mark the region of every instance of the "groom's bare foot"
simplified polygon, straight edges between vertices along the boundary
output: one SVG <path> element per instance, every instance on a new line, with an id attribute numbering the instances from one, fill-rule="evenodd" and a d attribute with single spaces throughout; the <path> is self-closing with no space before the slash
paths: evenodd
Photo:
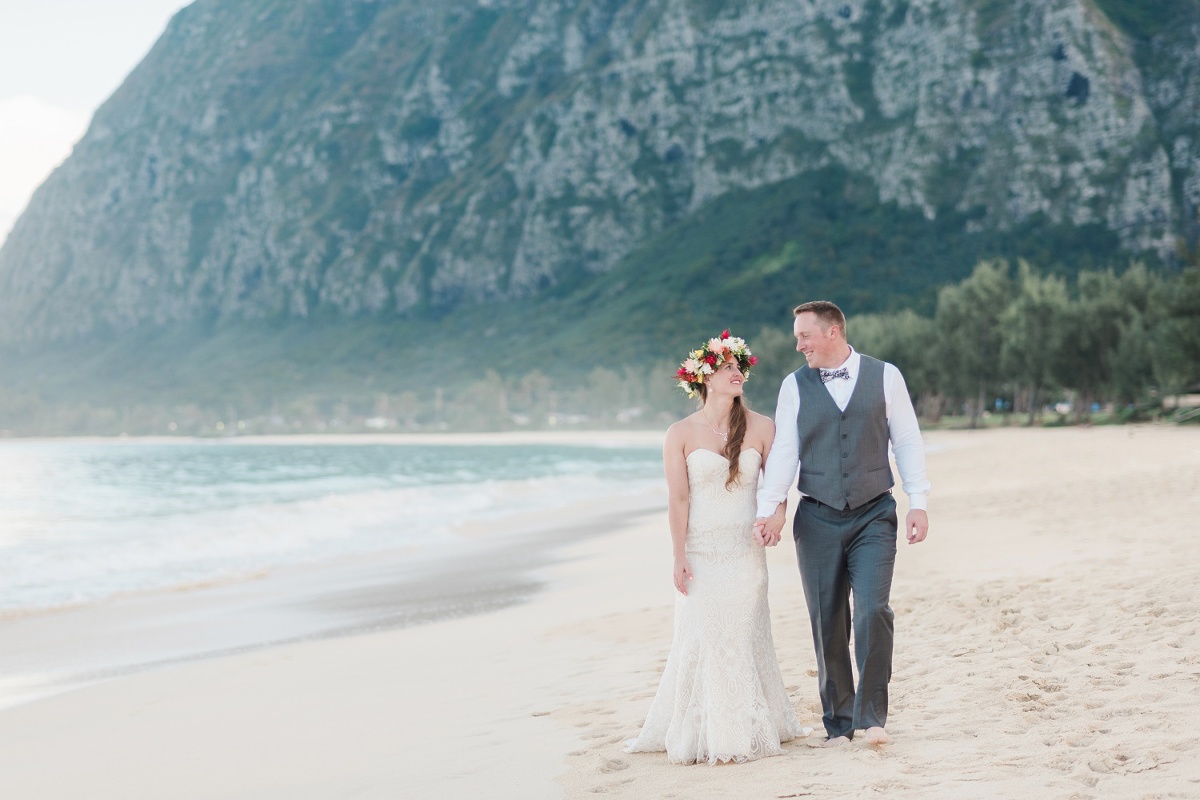
<path id="1" fill-rule="evenodd" d="M 848 744 L 850 741 L 849 737 L 843 736 L 829 738 L 823 743 L 822 747 L 837 747 Z"/>
<path id="2" fill-rule="evenodd" d="M 881 745 L 889 743 L 889 737 L 883 727 L 871 727 L 866 730 L 865 734 L 865 738 L 868 743 L 872 745 Z"/>

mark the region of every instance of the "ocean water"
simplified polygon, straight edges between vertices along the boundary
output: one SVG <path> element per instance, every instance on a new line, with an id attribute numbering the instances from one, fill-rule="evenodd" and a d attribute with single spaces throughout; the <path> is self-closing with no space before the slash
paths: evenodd
<path id="1" fill-rule="evenodd" d="M 245 444 L 226 440 L 211 442 L 149 443 L 0 442 L 0 615 L 98 602 L 115 595 L 248 577 L 279 566 L 320 561 L 348 555 L 409 548 L 426 552 L 465 546 L 454 531 L 459 525 L 519 512 L 560 507 L 592 497 L 640 493 L 662 480 L 661 452 L 656 448 L 529 445 Z"/>

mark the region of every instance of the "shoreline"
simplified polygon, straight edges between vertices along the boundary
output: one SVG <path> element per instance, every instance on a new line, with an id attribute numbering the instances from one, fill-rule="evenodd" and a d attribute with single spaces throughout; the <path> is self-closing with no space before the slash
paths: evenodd
<path id="1" fill-rule="evenodd" d="M 622 464 L 628 458 L 644 467 L 656 462 L 662 434 L 644 434 L 603 444 L 566 437 L 498 437 L 324 439 L 315 444 L 305 439 L 287 439 L 283 445 L 311 447 L 304 455 L 287 450 L 222 455 L 193 439 L 165 444 L 195 450 L 159 451 L 159 439 L 76 439 L 16 444 L 5 452 L 1 468 L 34 475 L 0 493 L 0 549 L 14 547 L 0 604 L 0 623 L 87 608 L 107 602 L 129 602 L 159 592 L 202 591 L 257 579 L 268 573 L 363 556 L 395 561 L 395 551 L 434 552 L 477 537 L 465 535 L 473 517 L 496 518 L 502 531 L 525 530 L 511 521 L 535 506 L 550 514 L 563 505 L 582 506 L 595 494 L 616 497 L 646 491 L 641 476 L 635 482 L 613 480 L 598 466 L 589 485 L 588 462 Z M 277 492 L 216 492 L 189 504 L 191 486 L 182 476 L 139 485 L 134 477 L 114 489 L 115 474 L 131 462 L 154 470 L 161 459 L 237 459 L 253 465 L 260 456 L 272 470 L 276 464 L 335 463 L 307 488 L 285 468 L 275 482 L 290 488 Z M 105 541 L 99 534 L 107 535 L 120 546 L 141 536 L 155 539 L 160 569 L 142 568 L 134 549 L 112 551 L 90 548 L 103 564 L 114 552 L 121 557 L 91 584 L 60 565 L 73 556 L 71 548 Z M 76 502 L 62 476 L 78 462 L 86 463 L 85 477 L 98 476 L 82 495 L 93 502 Z M 421 463 L 441 464 L 443 453 L 451 464 L 499 465 L 474 471 L 460 465 L 426 479 Z M 357 445 L 429 448 L 422 451 L 380 450 L 358 462 Z M 95 502 L 108 496 L 139 501 L 146 499 L 136 510 Z M 546 465 L 561 460 L 586 464 L 579 471 L 546 472 Z M 496 446 L 497 450 L 438 451 L 441 446 Z M 380 473 L 359 475 L 341 463 L 366 464 Z M 519 464 L 527 457 L 544 465 L 525 476 Z M 237 558 L 238 548 L 265 547 L 257 557 Z M 205 531 L 213 533 L 215 557 L 203 550 Z M 252 439 L 246 446 L 274 446 L 280 440 Z M 257 540 L 233 539 L 243 532 L 259 535 Z M 184 497 L 180 502 L 151 503 L 159 498 Z M 190 567 L 189 560 L 207 558 L 202 566 Z M 306 548 L 305 536 L 323 545 Z M 72 584 L 55 571 L 77 576 Z M 236 554 L 222 559 L 220 547 Z M 149 447 L 132 455 L 125 448 Z M 248 480 L 232 489 L 257 485 Z"/>
<path id="2" fill-rule="evenodd" d="M 625 755 L 619 745 L 640 727 L 670 643 L 673 595 L 664 511 L 635 514 L 596 535 L 571 540 L 560 517 L 547 522 L 554 557 L 531 573 L 544 587 L 526 603 L 412 627 L 301 642 L 130 675 L 0 711 L 0 794 L 49 800 L 86 796 L 88 787 L 103 786 L 121 800 L 159 797 L 313 800 L 330 797 L 551 798 L 685 796 L 699 798 L 810 796 L 847 800 L 881 792 L 900 798 L 1097 798 L 1188 797 L 1200 790 L 1200 738 L 1191 733 L 1192 697 L 1200 665 L 1200 601 L 1193 593 L 1200 565 L 1179 555 L 1193 545 L 1192 521 L 1200 517 L 1200 431 L 1139 427 L 929 433 L 932 531 L 926 544 L 899 547 L 893 595 L 897 641 L 889 747 L 814 748 L 816 737 L 791 743 L 782 757 L 718 768 L 670 766 L 663 754 Z M 786 543 L 768 551 L 772 624 L 785 682 L 802 724 L 820 727 L 811 644 L 794 555 Z"/>
<path id="3" fill-rule="evenodd" d="M 547 586 L 540 573 L 563 558 L 563 536 L 572 541 L 586 540 L 626 524 L 629 519 L 657 511 L 664 502 L 656 491 L 588 500 L 543 512 L 510 514 L 491 520 L 463 524 L 446 532 L 455 540 L 432 547 L 407 547 L 286 566 L 199 584 L 125 593 L 91 603 L 16 612 L 0 616 L 0 633 L 8 646 L 0 654 L 0 711 L 82 686 L 170 666 L 308 641 L 399 629 L 492 612 L 530 600 Z M 551 514 L 573 520 L 565 527 L 539 518 Z M 121 638 L 123 629 L 146 630 L 147 635 Z"/>

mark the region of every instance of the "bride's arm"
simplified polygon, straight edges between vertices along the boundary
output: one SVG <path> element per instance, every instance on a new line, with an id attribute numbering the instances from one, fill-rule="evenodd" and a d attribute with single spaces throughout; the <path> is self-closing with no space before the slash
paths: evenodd
<path id="1" fill-rule="evenodd" d="M 668 520 L 671 537 L 674 564 L 673 577 L 675 588 L 682 594 L 687 595 L 687 582 L 693 578 L 685 553 L 689 498 L 685 446 L 685 437 L 678 423 L 669 427 L 664 443 L 664 466 L 668 491 Z"/>
<path id="2" fill-rule="evenodd" d="M 755 537 L 759 544 L 766 546 L 774 546 L 780 541 L 782 524 L 786 516 L 786 506 L 787 502 L 786 497 L 778 505 L 772 518 L 758 519 L 755 524 Z M 760 481 L 765 481 L 767 466 L 775 436 L 775 424 L 770 418 L 756 414 L 755 417 L 761 431 L 762 453 Z"/>

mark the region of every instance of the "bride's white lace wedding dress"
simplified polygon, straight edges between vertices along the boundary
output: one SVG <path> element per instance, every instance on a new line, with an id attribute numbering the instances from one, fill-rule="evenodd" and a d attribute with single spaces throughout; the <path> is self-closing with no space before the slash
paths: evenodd
<path id="1" fill-rule="evenodd" d="M 781 744 L 803 734 L 783 683 L 772 638 L 767 597 L 767 574 L 764 548 L 753 541 L 757 485 L 761 456 L 752 448 L 741 452 L 739 481 L 727 491 L 728 461 L 723 455 L 709 450 L 696 450 L 688 455 L 689 509 L 685 549 L 693 574 L 686 596 L 676 594 L 673 641 L 663 675 L 639 737 L 626 741 L 625 752 L 666 751 L 670 761 L 680 763 L 742 761 L 784 753 Z"/>

